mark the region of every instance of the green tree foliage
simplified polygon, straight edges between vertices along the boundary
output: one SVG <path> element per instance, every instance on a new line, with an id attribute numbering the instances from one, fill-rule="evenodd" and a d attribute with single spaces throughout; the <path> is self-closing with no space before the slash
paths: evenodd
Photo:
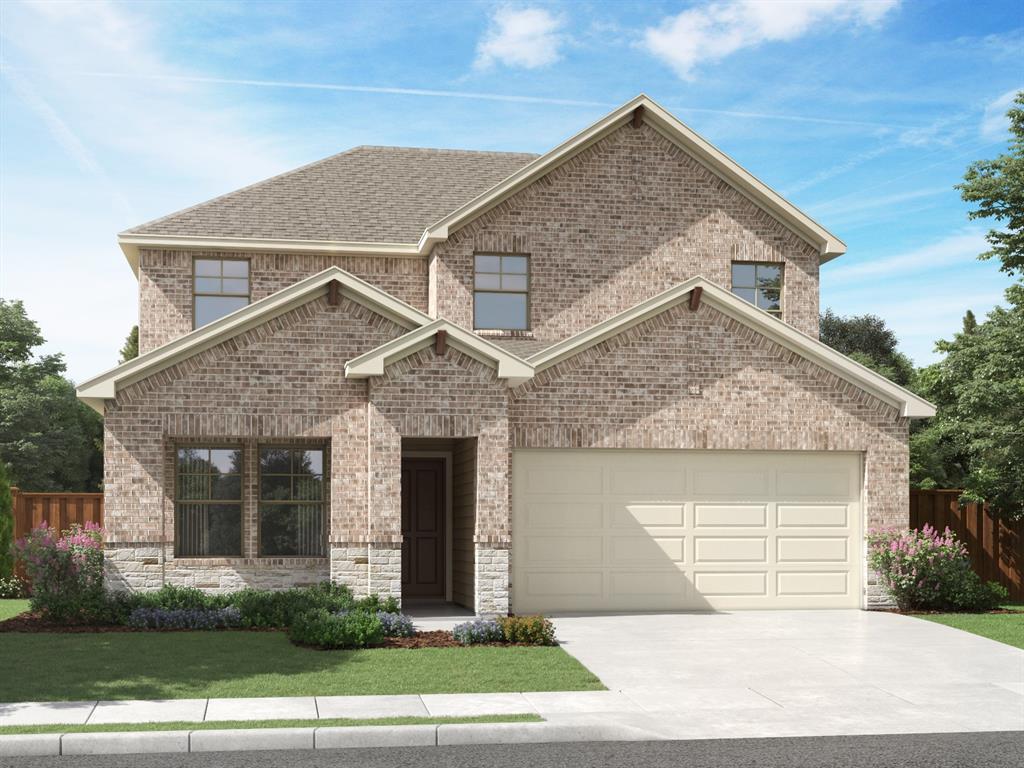
<path id="1" fill-rule="evenodd" d="M 10 470 L 10 482 L 26 490 L 41 491 L 86 491 L 98 489 L 102 473 L 102 429 L 100 416 L 76 399 L 74 385 L 64 376 L 65 366 L 62 355 L 35 355 L 34 350 L 44 342 L 38 325 L 26 315 L 22 302 L 0 299 L 0 462 L 6 462 Z"/>
<path id="2" fill-rule="evenodd" d="M 1006 291 L 1008 306 L 995 308 L 985 321 L 947 341 L 939 341 L 935 348 L 946 355 L 943 360 L 923 370 L 917 381 L 917 390 L 939 407 L 936 417 L 913 435 L 911 443 L 911 480 L 920 487 L 963 487 L 967 499 L 988 501 L 996 512 L 1010 518 L 1024 518 L 1024 284 L 1017 283 Z"/>
<path id="3" fill-rule="evenodd" d="M 139 356 L 139 329 L 137 325 L 132 327 L 131 331 L 126 338 L 125 342 L 120 351 L 119 363 L 127 362 Z"/>
<path id="4" fill-rule="evenodd" d="M 898 350 L 898 341 L 894 332 L 888 328 L 882 318 L 869 314 L 854 316 L 839 316 L 829 308 L 819 317 L 819 335 L 822 342 L 902 386 L 910 386 L 914 377 L 914 367 L 912 361 Z"/>
<path id="5" fill-rule="evenodd" d="M 990 160 L 981 160 L 970 165 L 965 174 L 963 183 L 958 186 L 963 200 L 976 206 L 969 214 L 970 219 L 993 219 L 1003 226 L 999 229 L 991 229 L 986 237 L 992 248 L 979 258 L 998 258 L 1002 263 L 1001 269 L 1007 272 L 1024 274 L 1024 91 L 1019 91 L 1014 102 L 1015 106 L 1007 112 L 1010 122 L 1011 139 L 1009 152 Z"/>
<path id="6" fill-rule="evenodd" d="M 14 524 L 12 498 L 5 464 L 0 460 L 0 580 L 10 578 L 13 572 L 14 561 L 13 542 Z"/>

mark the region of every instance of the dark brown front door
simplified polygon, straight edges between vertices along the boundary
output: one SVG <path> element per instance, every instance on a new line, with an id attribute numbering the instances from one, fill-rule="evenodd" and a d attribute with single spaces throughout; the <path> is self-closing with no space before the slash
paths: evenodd
<path id="1" fill-rule="evenodd" d="M 421 458 L 407 457 L 402 459 L 402 596 L 414 598 L 445 598 L 445 466 L 443 458 Z"/>

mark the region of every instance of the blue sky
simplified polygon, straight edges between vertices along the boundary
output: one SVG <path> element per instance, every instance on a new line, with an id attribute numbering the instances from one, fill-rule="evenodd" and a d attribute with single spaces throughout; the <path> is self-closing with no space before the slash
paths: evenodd
<path id="1" fill-rule="evenodd" d="M 1005 111 L 1015 90 L 1024 87 L 1024 12 L 1019 2 L 901 2 L 897 0 L 515 3 L 24 2 L 4 0 L 0 13 L 0 296 L 23 299 L 54 350 L 66 353 L 71 377 L 81 380 L 114 365 L 120 345 L 137 316 L 137 284 L 114 239 L 119 230 L 361 143 L 544 152 L 643 90 L 847 242 L 849 253 L 823 268 L 821 303 L 843 314 L 876 312 L 896 328 L 904 350 L 919 363 L 933 361 L 933 340 L 954 333 L 967 307 L 982 315 L 998 302 L 1010 280 L 992 262 L 979 262 L 986 223 L 971 223 L 954 187 L 970 160 L 993 156 L 1007 146 Z"/>

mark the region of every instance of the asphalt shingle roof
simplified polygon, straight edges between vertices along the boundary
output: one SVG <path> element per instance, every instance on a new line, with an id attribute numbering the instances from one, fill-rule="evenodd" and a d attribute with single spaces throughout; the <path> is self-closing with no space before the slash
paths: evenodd
<path id="1" fill-rule="evenodd" d="M 366 146 L 361 146 L 127 230 L 133 234 L 399 243 L 415 243 L 429 226 L 537 158 L 536 154 Z"/>

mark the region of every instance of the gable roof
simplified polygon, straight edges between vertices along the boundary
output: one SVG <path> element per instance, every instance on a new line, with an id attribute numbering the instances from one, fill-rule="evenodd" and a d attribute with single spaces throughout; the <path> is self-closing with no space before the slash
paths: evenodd
<path id="1" fill-rule="evenodd" d="M 361 244 L 363 250 L 387 249 L 400 254 L 399 243 L 416 256 L 415 245 L 427 226 L 459 206 L 472 199 L 536 158 L 536 154 L 369 146 L 360 146 L 127 230 L 118 235 L 122 247 L 157 242 L 199 246 L 203 243 L 236 242 L 244 247 L 257 247 L 261 243 L 294 248 L 300 244 L 330 251 L 330 244 Z M 130 262 L 136 257 L 126 249 Z"/>
<path id="2" fill-rule="evenodd" d="M 120 233 L 118 241 L 135 271 L 140 246 L 351 252 L 372 255 L 426 255 L 437 243 L 629 121 L 640 108 L 643 120 L 818 249 L 823 263 L 842 254 L 847 248 L 843 242 L 643 93 L 543 155 L 377 147 L 359 147 Z"/>
<path id="3" fill-rule="evenodd" d="M 559 343 L 526 358 L 538 373 L 687 300 L 695 288 L 701 288 L 701 301 L 706 301 L 724 314 L 746 325 L 769 339 L 898 409 L 903 417 L 927 418 L 935 415 L 935 406 L 906 389 L 833 349 L 819 340 L 802 333 L 786 323 L 702 277 L 697 276 Z"/>
<path id="4" fill-rule="evenodd" d="M 506 379 L 509 386 L 516 386 L 532 377 L 534 368 L 524 360 L 495 344 L 442 318 L 409 332 L 345 363 L 345 377 L 359 379 L 383 375 L 385 367 L 430 345 L 439 332 L 446 332 L 446 343 L 475 359 L 495 367 L 499 378 Z"/>
<path id="5" fill-rule="evenodd" d="M 331 282 L 338 281 L 341 286 L 340 293 L 390 319 L 401 326 L 410 329 L 431 323 L 431 317 L 338 267 L 333 266 L 169 342 L 80 384 L 76 391 L 78 398 L 102 414 L 105 400 L 116 397 L 118 389 L 147 377 L 327 293 Z"/>

